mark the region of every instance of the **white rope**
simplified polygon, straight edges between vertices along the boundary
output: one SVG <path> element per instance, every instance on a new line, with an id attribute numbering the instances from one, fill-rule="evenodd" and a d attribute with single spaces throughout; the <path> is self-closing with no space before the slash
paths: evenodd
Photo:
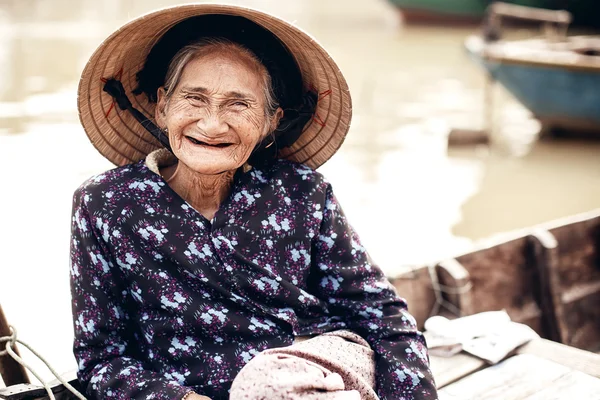
<path id="1" fill-rule="evenodd" d="M 24 346 L 43 362 L 50 371 L 60 382 L 63 385 L 72 393 L 81 400 L 87 400 L 84 396 L 71 385 L 62 378 L 50 365 L 47 361 L 28 344 L 17 338 L 17 332 L 15 328 L 11 326 L 8 326 L 11 332 L 11 336 L 0 337 L 0 343 L 6 342 L 5 350 L 0 351 L 0 356 L 9 355 L 18 363 L 31 372 L 43 386 L 47 393 L 50 400 L 55 400 L 54 394 L 48 384 L 37 374 L 35 370 L 24 361 L 12 348 L 17 343 L 18 343 Z"/>
<path id="2" fill-rule="evenodd" d="M 427 265 L 427 266 L 431 281 L 431 283 L 434 293 L 436 301 L 430 313 L 429 317 L 437 315 L 441 307 L 445 307 L 449 311 L 459 317 L 463 316 L 461 310 L 453 304 L 447 301 L 443 297 L 443 293 L 452 294 L 459 294 L 466 293 L 471 290 L 472 286 L 470 282 L 460 287 L 449 287 L 439 283 L 438 277 L 436 271 L 436 265 L 432 264 Z"/>

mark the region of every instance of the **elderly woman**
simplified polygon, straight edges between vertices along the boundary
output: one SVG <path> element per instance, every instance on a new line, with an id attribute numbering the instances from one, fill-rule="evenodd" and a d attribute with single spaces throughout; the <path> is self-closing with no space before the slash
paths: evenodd
<path id="1" fill-rule="evenodd" d="M 134 20 L 110 36 L 95 52 L 84 70 L 79 89 L 79 108 L 82 124 L 95 147 L 119 167 L 87 180 L 75 193 L 72 219 L 71 274 L 75 335 L 74 352 L 79 365 L 79 378 L 90 398 L 102 399 L 435 399 L 436 391 L 429 368 L 425 343 L 404 303 L 369 257 L 345 218 L 329 184 L 315 169 L 335 153 L 347 132 L 351 114 L 350 96 L 342 74 L 321 46 L 302 31 L 272 16 L 235 6 L 191 5 L 162 10 Z"/>

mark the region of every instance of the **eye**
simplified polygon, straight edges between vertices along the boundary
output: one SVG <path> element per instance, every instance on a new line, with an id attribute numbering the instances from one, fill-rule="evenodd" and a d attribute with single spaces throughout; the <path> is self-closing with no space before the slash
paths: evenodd
<path id="1" fill-rule="evenodd" d="M 247 108 L 249 107 L 248 103 L 241 101 L 236 101 L 232 103 L 232 107 L 233 106 L 237 108 Z"/>
<path id="2" fill-rule="evenodd" d="M 198 95 L 190 94 L 185 96 L 186 99 L 199 102 L 203 102 L 205 101 L 204 97 Z"/>

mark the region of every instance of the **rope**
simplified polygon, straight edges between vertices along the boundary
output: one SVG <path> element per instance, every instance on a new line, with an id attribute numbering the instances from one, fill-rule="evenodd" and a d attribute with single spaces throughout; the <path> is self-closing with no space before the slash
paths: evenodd
<path id="1" fill-rule="evenodd" d="M 445 300 L 443 296 L 444 293 L 449 294 L 460 294 L 467 293 L 471 290 L 473 286 L 471 282 L 469 282 L 459 287 L 454 287 L 446 285 L 440 283 L 436 271 L 436 264 L 428 264 L 427 267 L 431 282 L 431 286 L 433 290 L 435 298 L 435 302 L 429 314 L 429 317 L 437 315 L 442 306 L 458 317 L 464 316 L 461 310 L 453 304 Z M 411 267 L 407 273 L 411 275 L 408 279 L 417 279 L 418 277 L 417 271 L 421 268 L 419 267 Z"/>
<path id="2" fill-rule="evenodd" d="M 5 350 L 0 351 L 0 357 L 8 354 L 18 363 L 31 372 L 43 386 L 47 393 L 50 400 L 56 400 L 53 393 L 47 382 L 42 379 L 31 366 L 26 363 L 13 349 L 16 343 L 23 345 L 39 359 L 43 362 L 50 371 L 58 380 L 63 385 L 78 398 L 82 400 L 86 400 L 86 398 L 78 391 L 61 377 L 50 365 L 47 361 L 28 344 L 17 338 L 17 332 L 15 328 L 11 326 L 8 326 L 11 332 L 11 336 L 0 337 L 0 343 L 6 342 Z"/>
<path id="3" fill-rule="evenodd" d="M 458 288 L 450 287 L 439 283 L 438 277 L 436 271 L 436 264 L 429 264 L 427 267 L 430 277 L 436 301 L 430 312 L 430 317 L 438 314 L 441 307 L 444 307 L 455 315 L 459 317 L 463 316 L 461 310 L 453 304 L 447 301 L 443 297 L 443 293 L 454 294 L 458 294 L 465 293 L 471 290 L 472 286 L 470 282 Z"/>

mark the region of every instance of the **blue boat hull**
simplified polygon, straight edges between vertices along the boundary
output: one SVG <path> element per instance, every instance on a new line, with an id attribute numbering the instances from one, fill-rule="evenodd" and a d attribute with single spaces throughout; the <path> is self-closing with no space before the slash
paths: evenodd
<path id="1" fill-rule="evenodd" d="M 490 73 L 494 80 L 498 81 L 526 107 L 548 128 L 556 128 L 572 131 L 583 131 L 600 133 L 600 71 L 589 70 L 532 64 L 490 61 L 482 59 L 480 54 L 470 52 L 474 59 Z"/>

